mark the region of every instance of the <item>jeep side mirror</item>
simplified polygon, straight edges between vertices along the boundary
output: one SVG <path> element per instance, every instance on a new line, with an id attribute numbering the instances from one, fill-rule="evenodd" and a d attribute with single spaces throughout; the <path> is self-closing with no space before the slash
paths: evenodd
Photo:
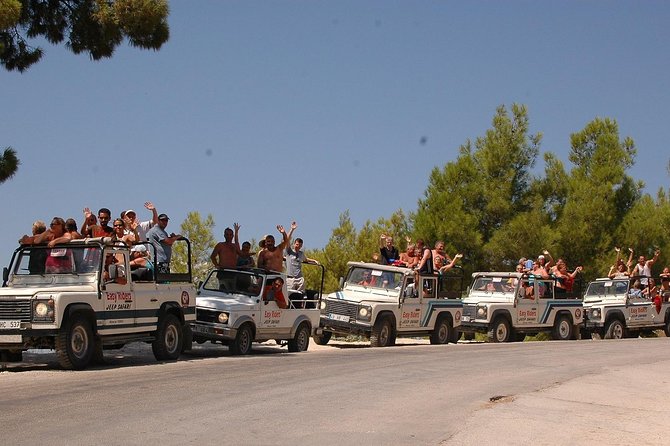
<path id="1" fill-rule="evenodd" d="M 339 288 L 342 289 L 343 289 L 344 285 L 344 277 L 340 277 L 339 280 Z"/>
<path id="2" fill-rule="evenodd" d="M 9 271 L 8 267 L 3 267 L 3 286 L 5 285 L 8 280 L 9 276 Z"/>

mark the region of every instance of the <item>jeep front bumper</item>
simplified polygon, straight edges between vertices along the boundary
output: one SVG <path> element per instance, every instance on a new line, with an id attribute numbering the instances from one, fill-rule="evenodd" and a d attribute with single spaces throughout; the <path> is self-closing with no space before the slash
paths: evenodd
<path id="1" fill-rule="evenodd" d="M 208 340 L 229 341 L 235 339 L 237 335 L 237 329 L 220 324 L 206 323 L 196 322 L 191 324 L 194 340 Z"/>
<path id="2" fill-rule="evenodd" d="M 362 324 L 354 320 L 346 321 L 333 319 L 321 314 L 320 323 L 320 327 L 322 330 L 344 335 L 351 334 L 364 335 L 369 337 L 372 328 L 370 324 Z"/>

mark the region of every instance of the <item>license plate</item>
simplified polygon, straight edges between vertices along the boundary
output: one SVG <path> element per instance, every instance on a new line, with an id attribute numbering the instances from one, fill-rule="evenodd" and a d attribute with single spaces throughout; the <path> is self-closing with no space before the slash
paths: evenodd
<path id="1" fill-rule="evenodd" d="M 470 316 L 462 316 L 462 322 L 468 322 L 472 319 L 471 318 Z"/>
<path id="2" fill-rule="evenodd" d="M 340 315 L 330 313 L 332 314 L 328 314 L 328 318 L 334 320 L 344 322 L 349 322 L 349 316 Z"/>
<path id="3" fill-rule="evenodd" d="M 0 320 L 0 330 L 5 329 L 17 329 L 21 328 L 21 321 L 19 320 Z"/>
<path id="4" fill-rule="evenodd" d="M 213 331 L 213 329 L 209 328 L 209 327 L 197 325 L 193 325 L 193 330 L 194 332 L 203 333 L 212 333 Z"/>
<path id="5" fill-rule="evenodd" d="M 22 337 L 19 333 L 19 335 L 0 335 L 0 343 L 21 343 L 22 341 Z"/>

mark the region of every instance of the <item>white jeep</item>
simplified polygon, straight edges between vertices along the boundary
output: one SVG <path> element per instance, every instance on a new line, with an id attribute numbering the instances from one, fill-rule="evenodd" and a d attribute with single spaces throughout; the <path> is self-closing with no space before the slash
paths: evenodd
<path id="1" fill-rule="evenodd" d="M 430 275 L 420 276 L 418 282 L 422 286 L 416 287 L 414 270 L 402 267 L 356 262 L 348 262 L 349 269 L 346 279 L 342 280 L 341 289 L 321 300 L 321 327 L 323 332 L 314 338 L 317 344 L 326 344 L 333 334 L 341 335 L 356 334 L 369 338 L 371 346 L 380 347 L 393 345 L 397 336 L 429 336 L 431 344 L 444 344 L 457 341 L 459 334 L 457 330 L 460 324 L 462 305 L 460 299 L 460 290 L 453 290 L 453 283 L 462 282 L 461 276 L 446 276 Z"/>
<path id="2" fill-rule="evenodd" d="M 662 295 L 652 299 L 648 298 L 643 294 L 641 285 L 644 280 L 655 280 L 651 278 L 640 277 L 624 278 L 599 278 L 589 284 L 584 297 L 585 329 L 588 334 L 597 334 L 600 338 L 615 339 L 639 336 L 640 332 L 649 332 L 656 329 L 664 329 L 666 336 L 670 336 L 670 303 L 668 303 L 669 295 Z"/>
<path id="3" fill-rule="evenodd" d="M 319 317 L 318 302 L 321 296 L 321 290 L 308 290 L 304 293 L 294 291 L 288 292 L 285 281 L 285 274 L 252 268 L 216 269 L 210 272 L 207 278 L 199 289 L 197 299 L 196 319 L 192 325 L 195 342 L 202 343 L 208 341 L 228 346 L 232 354 L 245 355 L 251 352 L 253 342 L 262 342 L 275 339 L 281 345 L 287 345 L 290 352 L 299 352 L 308 350 L 310 337 L 319 331 Z M 276 299 L 269 298 L 274 281 L 282 281 L 281 293 L 285 298 L 288 308 L 281 308 Z"/>
<path id="4" fill-rule="evenodd" d="M 102 362 L 104 349 L 119 348 L 131 341 L 151 342 L 156 360 L 173 360 L 178 358 L 183 348 L 190 347 L 191 337 L 189 323 L 195 316 L 195 289 L 191 282 L 190 259 L 190 245 L 185 238 L 177 243 L 187 243 L 189 259 L 187 271 L 173 274 L 155 274 L 147 271 L 131 272 L 129 246 L 107 238 L 96 238 L 68 242 L 51 248 L 44 246 L 21 246 L 14 252 L 10 267 L 3 270 L 3 286 L 0 290 L 0 352 L 3 360 L 20 361 L 24 350 L 31 348 L 44 348 L 55 349 L 61 366 L 67 369 L 84 369 L 91 361 Z"/>
<path id="5" fill-rule="evenodd" d="M 582 303 L 578 292 L 568 293 L 559 291 L 555 286 L 555 279 L 543 279 L 515 272 L 475 272 L 466 298 L 463 299 L 463 313 L 461 329 L 466 335 L 478 332 L 487 333 L 490 341 L 497 342 L 520 341 L 528 334 L 536 334 L 540 332 L 550 332 L 553 338 L 559 340 L 577 339 L 579 328 L 583 321 L 583 312 Z"/>

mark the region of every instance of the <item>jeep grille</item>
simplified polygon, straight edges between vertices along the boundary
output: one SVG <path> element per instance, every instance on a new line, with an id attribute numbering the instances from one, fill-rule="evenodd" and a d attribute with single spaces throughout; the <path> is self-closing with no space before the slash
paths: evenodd
<path id="1" fill-rule="evenodd" d="M 31 302 L 28 300 L 13 300 L 11 301 L 0 301 L 0 319 L 5 320 L 19 320 L 29 322 L 31 313 Z"/>
<path id="2" fill-rule="evenodd" d="M 468 316 L 472 318 L 475 318 L 476 314 L 476 305 L 464 305 L 463 308 L 463 316 Z"/>
<path id="3" fill-rule="evenodd" d="M 346 302 L 339 300 L 327 300 L 327 312 L 329 313 L 347 316 L 351 317 L 355 317 L 358 309 L 358 305 Z"/>
<path id="4" fill-rule="evenodd" d="M 221 311 L 206 310 L 204 309 L 196 308 L 196 320 L 203 322 L 214 322 L 218 323 L 218 316 Z"/>

